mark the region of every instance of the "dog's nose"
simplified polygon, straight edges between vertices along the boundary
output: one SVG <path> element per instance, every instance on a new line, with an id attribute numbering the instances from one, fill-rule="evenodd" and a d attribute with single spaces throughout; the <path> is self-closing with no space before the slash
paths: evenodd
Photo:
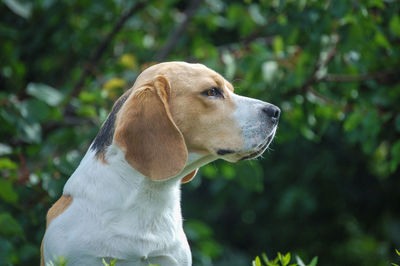
<path id="1" fill-rule="evenodd" d="M 273 122 L 277 122 L 280 116 L 280 110 L 277 106 L 271 105 L 269 105 L 263 108 L 263 112 L 264 112 L 271 118 Z"/>

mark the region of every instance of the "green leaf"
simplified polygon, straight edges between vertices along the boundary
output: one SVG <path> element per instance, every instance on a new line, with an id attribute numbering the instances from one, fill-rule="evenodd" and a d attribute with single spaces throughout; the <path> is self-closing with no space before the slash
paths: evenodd
<path id="1" fill-rule="evenodd" d="M 261 256 L 264 262 L 267 263 L 269 262 L 269 258 L 268 257 L 266 254 L 267 253 L 262 253 Z"/>
<path id="2" fill-rule="evenodd" d="M 318 256 L 314 257 L 310 263 L 309 262 L 308 266 L 316 266 L 318 262 L 318 257 L 316 257 Z"/>
<path id="3" fill-rule="evenodd" d="M 3 3 L 9 7 L 14 13 L 26 19 L 30 17 L 32 12 L 32 5 L 29 3 L 20 3 L 19 1 L 15 0 L 3 0 Z"/>
<path id="4" fill-rule="evenodd" d="M 209 164 L 200 168 L 200 173 L 201 171 L 202 176 L 204 176 L 208 178 L 212 179 L 216 177 L 218 173 L 218 171 L 217 167 L 213 164 Z"/>
<path id="5" fill-rule="evenodd" d="M 228 51 L 224 51 L 222 54 L 222 60 L 226 66 L 225 71 L 225 76 L 228 80 L 233 79 L 234 76 L 236 71 L 236 65 L 234 56 Z"/>
<path id="6" fill-rule="evenodd" d="M 5 144 L 1 143 L 0 144 L 0 156 L 5 155 L 12 153 L 12 148 L 9 146 Z"/>
<path id="7" fill-rule="evenodd" d="M 283 256 L 281 262 L 283 266 L 285 266 L 289 264 L 291 259 L 291 257 L 290 253 L 287 253 L 287 254 Z"/>
<path id="8" fill-rule="evenodd" d="M 282 255 L 279 251 L 277 254 L 277 257 L 279 259 L 277 260 L 282 261 L 283 256 Z"/>
<path id="9" fill-rule="evenodd" d="M 267 21 L 260 10 L 259 5 L 253 4 L 252 3 L 249 7 L 249 12 L 250 16 L 253 20 L 256 23 L 260 25 L 265 25 Z"/>
<path id="10" fill-rule="evenodd" d="M 398 256 L 399 255 L 400 257 L 400 252 L 396 249 L 395 250 Z"/>
<path id="11" fill-rule="evenodd" d="M 300 131 L 305 138 L 309 140 L 315 140 L 317 136 L 312 129 L 306 126 L 302 126 L 300 129 Z"/>
<path id="12" fill-rule="evenodd" d="M 21 133 L 22 136 L 20 137 L 23 138 L 25 142 L 26 141 L 32 143 L 40 143 L 40 142 L 42 138 L 42 129 L 39 123 L 33 123 L 25 121 L 20 121 Z"/>
<path id="13" fill-rule="evenodd" d="M 64 97 L 63 96 L 60 92 L 53 88 L 47 85 L 40 83 L 29 83 L 27 87 L 27 93 L 32 96 L 33 96 L 38 99 L 41 100 L 51 106 L 58 106 L 62 101 Z"/>
<path id="14" fill-rule="evenodd" d="M 351 131 L 355 129 L 361 122 L 363 118 L 363 117 L 362 113 L 358 111 L 353 111 L 355 112 L 351 113 L 345 121 L 343 125 L 344 130 L 347 131 Z"/>
<path id="15" fill-rule="evenodd" d="M 77 114 L 84 117 L 95 117 L 97 116 L 97 112 L 96 108 L 92 105 L 83 105 L 77 110 Z"/>
<path id="16" fill-rule="evenodd" d="M 368 7 L 376 7 L 382 9 L 385 7 L 384 1 L 382 0 L 369 0 Z"/>
<path id="17" fill-rule="evenodd" d="M 273 261 L 267 262 L 267 266 L 279 266 L 278 261 L 280 259 L 277 258 Z"/>
<path id="18" fill-rule="evenodd" d="M 280 75 L 279 66 L 277 62 L 275 61 L 267 61 L 263 63 L 261 68 L 263 80 L 269 84 L 273 84 L 279 77 Z"/>
<path id="19" fill-rule="evenodd" d="M 96 104 L 101 98 L 100 93 L 98 91 L 94 92 L 84 91 L 79 94 L 79 99 L 84 103 L 91 103 Z"/>
<path id="20" fill-rule="evenodd" d="M 258 255 L 253 262 L 253 265 L 258 266 L 262 266 L 261 261 Z"/>
<path id="21" fill-rule="evenodd" d="M 12 184 L 9 180 L 1 179 L 0 180 L 0 197 L 5 201 L 9 203 L 16 203 L 18 200 L 18 195 L 14 190 Z"/>
<path id="22" fill-rule="evenodd" d="M 232 165 L 227 163 L 223 163 L 221 166 L 221 172 L 224 178 L 229 179 L 233 179 L 236 175 L 235 167 Z"/>
<path id="23" fill-rule="evenodd" d="M 23 235 L 23 231 L 22 228 L 18 222 L 8 213 L 0 213 L 0 234 L 2 234 L 6 236 L 21 236 Z"/>
<path id="24" fill-rule="evenodd" d="M 273 40 L 272 46 L 273 46 L 274 53 L 277 55 L 281 55 L 283 53 L 284 49 L 284 42 L 282 37 L 280 36 L 276 36 Z"/>
<path id="25" fill-rule="evenodd" d="M 384 34 L 378 31 L 375 35 L 375 39 L 374 39 L 377 44 L 387 49 L 391 48 L 390 47 L 390 44 L 388 40 L 387 39 Z"/>
<path id="26" fill-rule="evenodd" d="M 300 257 L 296 255 L 296 261 L 299 266 L 305 266 L 305 264 Z"/>
<path id="27" fill-rule="evenodd" d="M 103 257 L 102 261 L 103 265 L 108 266 L 115 266 L 118 259 L 114 259 L 109 262 L 109 264 Z M 151 265 L 153 264 L 148 264 Z"/>
<path id="28" fill-rule="evenodd" d="M 67 266 L 68 260 L 69 259 L 67 259 L 63 256 L 56 258 L 56 263 L 53 265 L 58 266 Z"/>
<path id="29" fill-rule="evenodd" d="M 389 26 L 391 31 L 395 36 L 400 37 L 400 17 L 399 15 L 395 15 L 391 18 Z"/>
<path id="30" fill-rule="evenodd" d="M 16 163 L 12 161 L 8 158 L 0 158 L 0 170 L 4 169 L 15 170 L 19 167 L 18 166 Z"/>

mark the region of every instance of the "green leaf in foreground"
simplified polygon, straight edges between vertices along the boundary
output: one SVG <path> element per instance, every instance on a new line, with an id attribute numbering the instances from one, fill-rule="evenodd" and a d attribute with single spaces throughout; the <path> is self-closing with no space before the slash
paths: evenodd
<path id="1" fill-rule="evenodd" d="M 29 83 L 27 87 L 27 93 L 32 96 L 33 96 L 38 99 L 41 100 L 51 106 L 57 106 L 61 103 L 63 99 L 63 95 L 60 92 L 53 88 L 45 84 L 39 83 Z"/>
<path id="2" fill-rule="evenodd" d="M 310 264 L 307 265 L 309 266 L 316 266 L 318 262 L 318 257 L 316 257 L 318 256 L 314 257 L 310 263 Z"/>
<path id="3" fill-rule="evenodd" d="M 252 262 L 253 266 L 262 266 L 260 258 L 257 256 L 253 262 L 253 264 Z"/>

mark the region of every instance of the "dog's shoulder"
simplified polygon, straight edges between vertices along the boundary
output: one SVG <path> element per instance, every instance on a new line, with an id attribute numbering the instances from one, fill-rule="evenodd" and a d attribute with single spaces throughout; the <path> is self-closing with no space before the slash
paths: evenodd
<path id="1" fill-rule="evenodd" d="M 46 217 L 46 226 L 48 227 L 53 219 L 54 219 L 66 210 L 71 204 L 73 200 L 73 198 L 69 195 L 62 195 L 53 205 L 49 210 Z"/>

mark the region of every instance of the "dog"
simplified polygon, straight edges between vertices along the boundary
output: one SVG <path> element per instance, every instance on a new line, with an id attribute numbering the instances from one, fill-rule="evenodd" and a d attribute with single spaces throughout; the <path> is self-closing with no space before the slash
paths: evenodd
<path id="1" fill-rule="evenodd" d="M 275 135 L 281 109 L 269 103 L 235 94 L 233 86 L 218 73 L 201 64 L 191 64 L 183 62 L 166 62 L 149 67 L 138 76 L 132 88 L 125 92 L 115 103 L 111 111 L 78 167 L 66 183 L 61 198 L 48 210 L 47 225 L 41 248 L 41 265 L 48 265 L 62 257 L 68 261 L 68 265 L 102 265 L 102 259 L 117 259 L 117 265 L 140 265 L 159 264 L 164 266 L 175 265 L 192 265 L 191 252 L 183 229 L 180 202 L 180 185 L 193 179 L 200 167 L 219 158 L 232 162 L 256 158 L 266 150 Z"/>

